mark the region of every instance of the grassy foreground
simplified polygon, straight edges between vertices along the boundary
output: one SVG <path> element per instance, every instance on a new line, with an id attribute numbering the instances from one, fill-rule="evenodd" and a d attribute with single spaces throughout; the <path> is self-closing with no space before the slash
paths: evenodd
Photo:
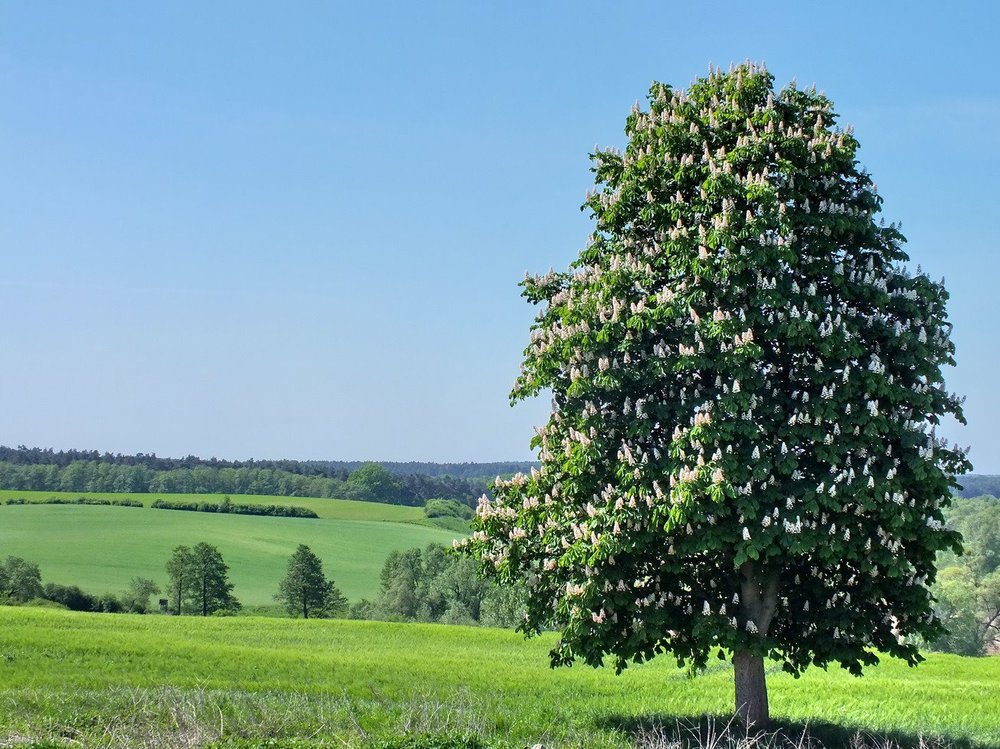
<path id="1" fill-rule="evenodd" d="M 707 714 L 725 716 L 732 711 L 732 670 L 723 662 L 704 675 L 690 680 L 665 658 L 633 669 L 616 678 L 611 669 L 548 669 L 546 656 L 552 636 L 527 641 L 513 632 L 438 625 L 402 625 L 368 622 L 103 615 L 0 607 L 0 747 L 16 738 L 89 746 L 198 746 L 241 739 L 304 739 L 308 745 L 355 746 L 381 737 L 423 732 L 464 733 L 501 746 L 631 746 L 644 727 Z M 773 716 L 793 725 L 807 724 L 829 736 L 888 732 L 905 741 L 929 735 L 978 746 L 1000 747 L 1000 659 L 971 659 L 932 654 L 917 670 L 889 660 L 860 680 L 838 670 L 813 670 L 797 681 L 772 669 L 768 677 Z"/>
<path id="2" fill-rule="evenodd" d="M 299 543 L 308 545 L 323 561 L 326 572 L 350 600 L 376 596 L 383 562 L 391 550 L 436 543 L 448 545 L 457 533 L 423 525 L 388 521 L 399 510 L 423 510 L 340 500 L 314 499 L 315 504 L 326 503 L 327 516 L 320 519 L 279 518 L 160 510 L 145 508 L 65 505 L 0 505 L 0 554 L 20 556 L 39 564 L 44 581 L 76 585 L 93 594 L 123 590 L 132 576 L 148 577 L 165 586 L 164 566 L 174 546 L 204 541 L 217 546 L 227 562 L 237 598 L 245 605 L 270 605 L 291 554 Z"/>

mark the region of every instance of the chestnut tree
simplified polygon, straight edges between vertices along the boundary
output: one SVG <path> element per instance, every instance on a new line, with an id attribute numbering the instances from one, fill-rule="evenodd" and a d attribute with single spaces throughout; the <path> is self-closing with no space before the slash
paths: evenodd
<path id="1" fill-rule="evenodd" d="M 936 437 L 935 428 L 947 414 L 963 422 L 960 399 L 944 390 L 941 367 L 954 363 L 944 285 L 907 270 L 899 227 L 879 220 L 881 197 L 856 158 L 859 145 L 850 128 L 840 128 L 830 100 L 814 89 L 776 88 L 766 68 L 749 63 L 700 78 L 685 91 L 654 82 L 644 110 L 637 103 L 626 120 L 627 146 L 592 154 L 596 185 L 585 202 L 597 225 L 586 247 L 567 271 L 525 278 L 523 296 L 540 307 L 511 401 L 552 392 L 552 414 L 531 443 L 539 452 L 540 468 L 495 483 L 494 498 L 481 499 L 472 537 L 458 544 L 501 581 L 527 580 L 530 593 L 522 628 L 530 634 L 553 625 L 562 631 L 551 664 L 614 662 L 618 670 L 669 651 L 681 665 L 701 670 L 713 655 L 734 661 L 737 712 L 750 726 L 766 727 L 768 717 L 764 657 L 798 676 L 807 666 L 837 663 L 858 675 L 882 653 L 918 663 L 917 637 L 933 640 L 942 633 L 930 592 L 938 550 L 960 549 L 960 536 L 942 524 L 956 476 L 969 469 L 965 452 Z"/>

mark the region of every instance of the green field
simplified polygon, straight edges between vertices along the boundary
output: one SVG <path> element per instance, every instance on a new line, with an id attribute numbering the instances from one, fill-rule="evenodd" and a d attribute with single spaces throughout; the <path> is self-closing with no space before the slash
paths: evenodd
<path id="1" fill-rule="evenodd" d="M 314 510 L 321 518 L 345 520 L 361 520 L 412 523 L 430 526 L 422 508 L 342 499 L 261 495 L 168 494 L 162 493 L 124 493 L 27 491 L 15 490 L 0 490 L 0 505 L 8 499 L 22 498 L 29 502 L 39 502 L 55 497 L 70 499 L 80 497 L 113 500 L 127 498 L 142 502 L 147 507 L 158 499 L 174 502 L 190 501 L 218 503 L 227 495 L 234 503 L 247 504 L 298 506 Z"/>
<path id="2" fill-rule="evenodd" d="M 386 556 L 391 550 L 435 543 L 448 544 L 458 534 L 423 524 L 423 509 L 342 500 L 235 496 L 232 501 L 293 504 L 315 508 L 321 519 L 279 518 L 119 507 L 64 505 L 0 505 L 0 554 L 24 557 L 39 564 L 44 581 L 77 585 L 91 593 L 117 592 L 124 589 L 132 575 L 152 578 L 162 585 L 167 581 L 163 566 L 175 546 L 203 541 L 218 546 L 230 568 L 236 596 L 246 605 L 270 605 L 289 556 L 300 542 L 309 546 L 323 559 L 326 572 L 350 600 L 374 596 L 378 588 L 378 577 Z M 33 499 L 29 492 L 1 492 L 0 500 L 13 496 Z M 156 495 L 130 495 L 150 503 Z M 54 494 L 39 491 L 34 500 Z M 184 495 L 163 495 L 178 500 Z M 114 498 L 121 495 L 90 495 Z M 194 495 L 203 502 L 207 495 Z"/>
<path id="3" fill-rule="evenodd" d="M 615 676 L 611 669 L 548 669 L 546 654 L 553 637 L 527 641 L 514 632 L 440 625 L 404 625 L 373 622 L 103 615 L 0 606 L 0 746 L 12 735 L 34 739 L 58 737 L 87 746 L 198 746 L 218 738 L 300 737 L 331 746 L 358 745 L 364 739 L 410 732 L 454 732 L 472 734 L 505 746 L 630 746 L 646 726 L 710 714 L 724 722 L 732 707 L 732 670 L 721 662 L 706 674 L 691 680 L 664 658 Z M 855 731 L 913 741 L 918 736 L 945 737 L 958 743 L 1000 747 L 1000 659 L 932 655 L 916 670 L 889 660 L 859 680 L 840 670 L 812 670 L 798 681 L 772 668 L 769 677 L 772 714 L 791 731 L 807 723 L 818 736 L 849 738 Z"/>

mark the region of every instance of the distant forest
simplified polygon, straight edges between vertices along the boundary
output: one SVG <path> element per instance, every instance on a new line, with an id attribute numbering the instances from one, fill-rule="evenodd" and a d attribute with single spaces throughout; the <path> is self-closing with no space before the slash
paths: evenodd
<path id="1" fill-rule="evenodd" d="M 1000 499 L 1000 475 L 969 474 L 959 478 L 958 482 L 962 485 L 962 489 L 955 491 L 957 495 L 967 498 L 972 498 L 987 495 L 991 495 Z"/>
<path id="2" fill-rule="evenodd" d="M 138 493 L 207 493 L 350 498 L 396 504 L 419 505 L 432 498 L 454 499 L 473 507 L 495 476 L 529 469 L 534 464 L 512 462 L 445 464 L 409 462 L 367 463 L 356 461 L 316 461 L 270 460 L 229 461 L 188 456 L 184 458 L 164 458 L 151 454 L 126 455 L 75 450 L 57 451 L 50 449 L 0 446 L 0 489 L 21 490 Z"/>
<path id="3" fill-rule="evenodd" d="M 430 498 L 454 499 L 473 507 L 495 477 L 530 471 L 535 462 L 452 463 L 265 460 L 231 461 L 194 457 L 166 458 L 151 454 L 127 455 L 76 450 L 56 451 L 50 449 L 0 446 L 0 489 L 25 490 L 135 493 L 208 493 L 351 498 L 397 504 L 420 505 Z M 962 487 L 956 494 L 968 498 L 989 495 L 1000 497 L 1000 475 L 969 474 L 958 479 Z"/>

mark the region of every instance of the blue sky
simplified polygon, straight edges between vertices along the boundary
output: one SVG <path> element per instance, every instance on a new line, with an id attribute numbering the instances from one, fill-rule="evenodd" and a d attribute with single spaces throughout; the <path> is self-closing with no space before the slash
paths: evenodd
<path id="1" fill-rule="evenodd" d="M 1000 102 L 993 35 L 1000 19 L 993 3 L 590 3 L 249 3 L 0 3 L 0 313 L 4 322 L 0 374 L 0 443 L 198 456 L 462 461 L 529 458 L 532 425 L 545 421 L 546 402 L 509 406 L 507 399 L 534 312 L 517 294 L 523 272 L 565 267 L 583 245 L 591 225 L 578 208 L 591 182 L 587 154 L 596 145 L 622 145 L 624 117 L 655 79 L 684 87 L 713 64 L 765 60 L 781 86 L 791 78 L 824 89 L 862 142 L 861 160 L 878 181 L 887 220 L 902 221 L 913 262 L 948 280 L 959 365 L 947 375 L 949 388 L 967 395 L 968 428 L 947 427 L 949 437 L 970 445 L 977 471 L 1000 473 L 1000 404 L 996 376 L 1000 242 L 997 238 Z"/>

